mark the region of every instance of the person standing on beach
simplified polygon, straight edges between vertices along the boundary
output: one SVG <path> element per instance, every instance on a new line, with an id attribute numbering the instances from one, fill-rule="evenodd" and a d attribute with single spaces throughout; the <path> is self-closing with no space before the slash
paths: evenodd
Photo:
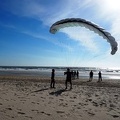
<path id="1" fill-rule="evenodd" d="M 55 71 L 56 70 L 52 69 L 51 76 L 51 81 L 50 86 L 51 88 L 55 88 Z"/>
<path id="2" fill-rule="evenodd" d="M 101 82 L 102 80 L 102 76 L 101 71 L 99 71 L 98 76 L 98 82 Z"/>
<path id="3" fill-rule="evenodd" d="M 91 70 L 89 74 L 89 81 L 90 83 L 93 79 L 93 71 Z"/>
<path id="4" fill-rule="evenodd" d="M 79 78 L 79 74 L 78 69 L 76 75 L 77 73 L 77 80 Z"/>
<path id="5" fill-rule="evenodd" d="M 66 75 L 66 79 L 65 84 L 66 88 L 64 89 L 67 89 L 67 84 L 69 81 L 70 85 L 70 89 L 72 89 L 72 83 L 71 79 L 72 71 L 71 73 L 69 68 L 68 67 L 67 72 L 64 72 L 64 75 Z"/>

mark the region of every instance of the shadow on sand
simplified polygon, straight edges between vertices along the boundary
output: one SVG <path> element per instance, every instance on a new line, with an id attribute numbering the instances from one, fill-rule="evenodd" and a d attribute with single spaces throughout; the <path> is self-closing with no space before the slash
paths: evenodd
<path id="1" fill-rule="evenodd" d="M 62 94 L 64 92 L 69 90 L 63 89 L 59 89 L 61 90 L 58 90 L 54 92 L 49 93 L 50 95 L 54 95 L 57 96 Z"/>
<path id="2" fill-rule="evenodd" d="M 49 87 L 47 88 L 43 88 L 39 90 L 33 91 L 31 93 L 44 91 L 49 89 Z"/>

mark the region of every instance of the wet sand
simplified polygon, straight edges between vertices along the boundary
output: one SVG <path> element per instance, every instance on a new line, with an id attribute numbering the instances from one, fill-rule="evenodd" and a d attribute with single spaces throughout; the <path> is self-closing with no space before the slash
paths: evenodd
<path id="1" fill-rule="evenodd" d="M 25 77 L 4 76 L 0 76 L 0 114 L 1 120 L 75 120 L 109 120 L 120 120 L 120 80 L 112 80 L 104 81 L 101 83 L 97 83 L 97 80 L 91 81 L 93 82 L 88 82 L 84 79 L 80 80 L 73 80 L 73 89 L 71 90 L 67 89 L 67 90 L 63 89 L 65 88 L 64 83 L 64 79 L 57 78 L 56 83 L 55 89 L 51 89 L 49 84 L 50 80 L 49 78 L 41 77 Z"/>

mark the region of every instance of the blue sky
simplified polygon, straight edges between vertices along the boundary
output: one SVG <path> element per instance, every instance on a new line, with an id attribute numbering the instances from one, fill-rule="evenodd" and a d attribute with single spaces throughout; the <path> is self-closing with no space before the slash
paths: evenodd
<path id="1" fill-rule="evenodd" d="M 119 48 L 120 38 L 120 0 L 0 0 L 0 65 L 34 66 L 76 66 L 95 67 L 120 68 L 120 52 Z M 115 55 L 110 55 L 111 49 L 110 44 L 104 39 L 98 35 L 84 28 L 77 27 L 67 28 L 61 30 L 55 34 L 51 34 L 49 31 L 50 27 L 53 23 L 57 21 L 66 18 L 81 18 L 86 19 L 95 23 L 104 28 L 114 36 L 118 44 L 118 50 Z"/>

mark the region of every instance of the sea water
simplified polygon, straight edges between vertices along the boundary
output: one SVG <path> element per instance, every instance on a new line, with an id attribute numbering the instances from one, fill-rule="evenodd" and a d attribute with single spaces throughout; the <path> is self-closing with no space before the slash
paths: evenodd
<path id="1" fill-rule="evenodd" d="M 0 75 L 8 75 L 8 76 L 10 75 L 15 76 L 13 75 L 20 76 L 29 76 L 50 77 L 51 75 L 51 70 L 54 69 L 55 69 L 55 73 L 56 77 L 65 77 L 64 72 L 66 71 L 67 67 L 46 67 L 40 66 L 42 67 L 38 66 L 0 66 Z M 78 69 L 79 73 L 79 78 L 84 79 L 89 79 L 89 72 L 92 70 L 94 74 L 94 78 L 97 79 L 98 77 L 98 72 L 101 71 L 103 79 L 107 80 L 108 79 L 113 79 L 113 80 L 115 79 L 120 80 L 120 70 L 102 68 L 90 67 L 71 67 L 69 68 L 73 71 L 77 71 Z"/>

